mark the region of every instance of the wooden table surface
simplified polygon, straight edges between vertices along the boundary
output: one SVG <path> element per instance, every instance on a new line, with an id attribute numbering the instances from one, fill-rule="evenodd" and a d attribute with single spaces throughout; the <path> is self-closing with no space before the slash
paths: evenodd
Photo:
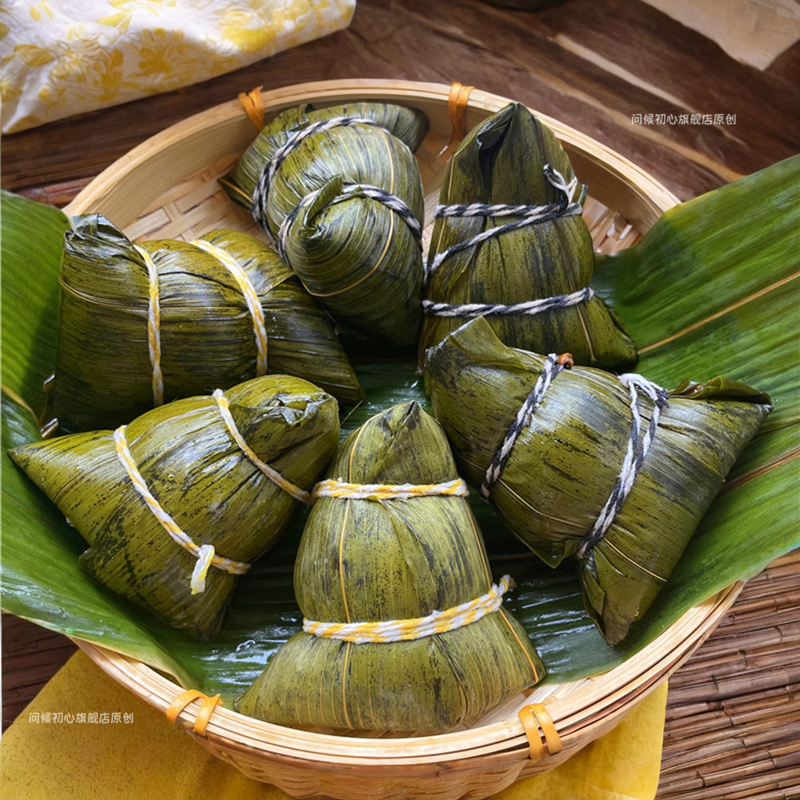
<path id="1" fill-rule="evenodd" d="M 455 2 L 360 0 L 350 28 L 201 84 L 5 137 L 2 144 L 2 187 L 61 207 L 102 170 L 140 142 L 177 121 L 259 85 L 269 88 L 315 80 L 360 77 L 463 83 L 518 100 L 597 139 L 646 169 L 681 199 L 687 199 L 800 152 L 800 44 L 795 44 L 762 71 L 728 57 L 719 45 L 640 0 L 571 0 L 540 11 L 509 10 L 478 0 Z M 732 800 L 800 798 L 800 552 L 781 558 L 748 584 L 719 629 L 671 679 L 659 798 Z M 13 617 L 3 616 L 3 725 L 7 727 L 75 648 L 68 639 Z M 645 115 L 728 114 L 734 121 L 722 124 L 645 124 Z"/>

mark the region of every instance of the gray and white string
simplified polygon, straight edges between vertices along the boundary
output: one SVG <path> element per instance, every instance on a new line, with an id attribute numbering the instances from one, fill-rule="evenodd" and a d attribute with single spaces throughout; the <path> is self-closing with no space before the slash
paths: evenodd
<path id="1" fill-rule="evenodd" d="M 561 364 L 555 354 L 550 354 L 546 358 L 541 372 L 533 388 L 520 408 L 501 445 L 486 472 L 480 490 L 481 494 L 485 499 L 489 499 L 491 489 L 499 478 L 523 429 L 528 425 L 534 413 L 541 403 L 546 393 L 556 376 L 564 369 L 568 368 L 567 364 Z"/>
<path id="2" fill-rule="evenodd" d="M 615 484 L 604 506 L 588 534 L 583 539 L 576 553 L 581 560 L 605 535 L 628 496 L 656 434 L 661 414 L 668 406 L 668 392 L 658 385 L 635 373 L 619 375 L 619 382 L 629 390 L 632 420 L 631 431 L 624 460 Z M 480 490 L 483 497 L 488 500 L 492 488 L 499 478 L 522 431 L 530 422 L 556 376 L 568 366 L 559 363 L 554 354 L 547 357 L 534 387 L 521 407 L 486 472 Z M 642 432 L 641 400 L 640 393 L 646 395 L 653 403 L 651 418 L 646 430 Z"/>
<path id="3" fill-rule="evenodd" d="M 558 201 L 544 205 L 471 204 L 465 205 L 442 205 L 435 207 L 436 218 L 490 217 L 498 218 L 513 216 L 521 218 L 511 222 L 485 230 L 440 252 L 434 259 L 426 273 L 426 284 L 442 264 L 453 255 L 511 231 L 526 227 L 530 225 L 566 216 L 580 215 L 582 211 L 581 201 L 572 201 L 579 184 L 575 176 L 568 184 L 561 174 L 548 164 L 543 169 L 546 179 L 562 194 Z M 595 294 L 589 287 L 571 293 L 509 305 L 485 303 L 454 304 L 423 300 L 423 310 L 428 315 L 446 317 L 458 317 L 534 315 L 547 311 L 574 306 L 589 301 Z"/>
<path id="4" fill-rule="evenodd" d="M 663 388 L 635 373 L 619 375 L 619 381 L 628 389 L 631 398 L 632 426 L 628 445 L 622 467 L 612 492 L 590 531 L 584 538 L 576 554 L 579 559 L 584 558 L 587 552 L 599 542 L 606 533 L 629 494 L 654 438 L 661 414 L 668 406 L 668 393 Z M 645 394 L 654 404 L 651 418 L 648 426 L 643 435 L 639 392 Z"/>
<path id="5" fill-rule="evenodd" d="M 278 170 L 291 152 L 310 136 L 336 128 L 363 125 L 377 128 L 391 135 L 388 130 L 370 118 L 342 116 L 313 123 L 295 132 L 273 155 L 262 171 L 252 196 L 252 214 L 257 223 L 262 227 L 278 250 L 282 259 L 286 262 L 286 241 L 292 225 L 302 210 L 310 206 L 319 195 L 321 190 L 315 190 L 303 197 L 282 222 L 276 240 L 269 227 L 267 213 L 267 204 L 270 187 Z M 400 198 L 378 187 L 366 184 L 343 184 L 341 193 L 329 201 L 327 206 L 356 197 L 366 197 L 376 200 L 397 214 L 406 224 L 420 247 L 422 246 L 422 226 L 406 203 Z"/>

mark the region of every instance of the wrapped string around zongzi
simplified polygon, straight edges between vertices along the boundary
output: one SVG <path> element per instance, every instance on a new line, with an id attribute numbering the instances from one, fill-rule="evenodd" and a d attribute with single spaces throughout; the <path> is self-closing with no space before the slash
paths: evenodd
<path id="1" fill-rule="evenodd" d="M 426 355 L 426 382 L 435 415 L 445 429 L 462 473 L 492 503 L 513 532 L 551 567 L 571 556 L 576 556 L 587 608 L 609 643 L 621 642 L 631 625 L 646 612 L 670 574 L 737 457 L 771 410 L 769 397 L 735 381 L 719 377 L 700 385 L 685 381 L 670 393 L 634 373 L 618 377 L 596 369 L 572 367 L 566 358 L 545 357 L 503 346 L 486 321 L 478 318 L 449 335 Z"/>
<path id="2" fill-rule="evenodd" d="M 510 104 L 474 128 L 455 151 L 444 178 L 430 246 L 424 320 L 420 346 L 420 354 L 471 318 L 485 316 L 500 339 L 506 344 L 539 353 L 555 350 L 571 352 L 576 363 L 614 370 L 631 367 L 637 360 L 637 349 L 618 317 L 589 287 L 594 267 L 594 249 L 588 228 L 581 215 L 580 188 L 568 158 L 552 132 L 522 104 Z"/>
<path id="3" fill-rule="evenodd" d="M 493 586 L 482 537 L 465 498 L 466 486 L 458 477 L 446 438 L 437 422 L 414 402 L 405 402 L 374 417 L 344 441 L 326 480 L 315 487 L 316 499 L 304 528 L 295 568 L 295 592 L 305 619 L 303 632 L 297 633 L 270 661 L 262 674 L 237 702 L 239 712 L 279 724 L 346 729 L 410 731 L 441 731 L 472 722 L 496 705 L 535 684 L 543 675 L 543 667 L 525 632 L 501 605 L 508 578 Z"/>
<path id="4" fill-rule="evenodd" d="M 424 210 L 420 173 L 413 155 L 427 131 L 427 120 L 421 112 L 400 106 L 364 102 L 317 110 L 306 105 L 284 111 L 264 128 L 223 182 L 232 197 L 247 206 L 274 242 L 309 291 L 344 325 L 401 345 L 416 343 L 421 322 L 421 291 L 423 275 L 421 243 L 421 224 Z"/>
<path id="5" fill-rule="evenodd" d="M 122 232 L 98 214 L 76 218 L 65 239 L 65 250 L 60 274 L 61 292 L 59 341 L 55 376 L 48 403 L 48 418 L 56 417 L 65 432 L 116 426 L 165 401 L 205 393 L 215 386 L 226 388 L 268 372 L 304 377 L 344 402 L 358 402 L 364 394 L 327 315 L 305 291 L 297 278 L 272 250 L 250 235 L 230 230 L 215 230 L 190 243 L 170 240 L 150 241 L 135 246 Z"/>
<path id="6" fill-rule="evenodd" d="M 20 447 L 10 452 L 11 457 L 50 498 L 90 545 L 80 558 L 81 566 L 108 588 L 157 614 L 173 627 L 184 629 L 197 638 L 207 638 L 218 629 L 236 580 L 256 558 L 272 546 L 337 448 L 339 432 L 338 407 L 334 398 L 302 379 L 271 375 L 254 379 L 213 395 L 179 400 L 148 412 L 115 431 L 77 433 Z"/>

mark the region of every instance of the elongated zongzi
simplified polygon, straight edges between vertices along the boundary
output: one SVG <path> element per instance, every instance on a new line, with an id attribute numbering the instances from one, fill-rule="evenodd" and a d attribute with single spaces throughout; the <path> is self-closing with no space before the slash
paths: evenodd
<path id="1" fill-rule="evenodd" d="M 420 174 L 413 154 L 427 131 L 427 119 L 417 110 L 383 103 L 354 103 L 320 110 L 305 106 L 289 109 L 268 123 L 223 182 L 232 197 L 250 209 L 307 288 L 342 324 L 398 344 L 416 343 L 421 321 L 421 291 L 422 281 L 421 224 L 424 210 Z"/>
<path id="2" fill-rule="evenodd" d="M 628 368 L 637 361 L 636 348 L 617 316 L 589 287 L 595 261 L 590 233 L 581 215 L 580 188 L 568 158 L 551 131 L 522 104 L 511 104 L 475 127 L 456 150 L 444 177 L 431 242 L 420 354 L 471 318 L 484 315 L 505 344 L 540 353 L 569 350 L 577 363 L 609 369 Z"/>
<path id="3" fill-rule="evenodd" d="M 295 594 L 306 618 L 303 631 L 292 637 L 238 702 L 240 712 L 279 724 L 367 730 L 439 731 L 470 723 L 497 704 L 534 684 L 544 675 L 542 665 L 523 629 L 501 605 L 507 579 L 494 586 L 482 538 L 464 495 L 466 487 L 458 477 L 452 455 L 440 426 L 414 402 L 404 402 L 374 417 L 344 441 L 327 479 L 315 488 L 315 500 L 302 537 L 295 568 Z"/>
<path id="4" fill-rule="evenodd" d="M 571 555 L 577 557 L 587 608 L 609 643 L 623 640 L 631 624 L 644 614 L 661 589 L 737 457 L 771 410 L 769 397 L 735 381 L 718 377 L 702 385 L 685 382 L 669 393 L 638 375 L 617 376 L 592 368 L 568 367 L 569 359 L 541 356 L 503 346 L 484 319 L 476 319 L 449 335 L 426 355 L 426 381 L 434 413 L 445 429 L 463 474 L 488 498 L 514 533 L 552 567 Z"/>
<path id="5" fill-rule="evenodd" d="M 56 417 L 65 432 L 116 426 L 162 402 L 203 393 L 216 386 L 227 388 L 244 380 L 271 372 L 303 377 L 343 401 L 357 402 L 364 394 L 328 318 L 277 254 L 250 235 L 230 230 L 211 231 L 192 243 L 164 240 L 135 244 L 99 214 L 74 219 L 72 231 L 67 232 L 61 274 L 60 334 L 55 376 L 48 405 L 48 418 Z"/>
<path id="6" fill-rule="evenodd" d="M 82 566 L 107 587 L 152 611 L 171 625 L 206 639 L 219 627 L 237 577 L 276 540 L 312 484 L 333 455 L 338 443 L 338 410 L 336 400 L 305 380 L 284 376 L 264 376 L 206 397 L 186 398 L 152 410 L 114 431 L 77 433 L 13 449 L 9 455 L 51 499 L 90 545 L 80 558 Z"/>

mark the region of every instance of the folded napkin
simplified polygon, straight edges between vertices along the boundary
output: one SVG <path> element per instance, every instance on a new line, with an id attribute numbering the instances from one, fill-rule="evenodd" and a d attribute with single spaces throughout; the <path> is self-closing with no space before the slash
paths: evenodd
<path id="1" fill-rule="evenodd" d="M 0 19 L 0 60 L 3 64 L 2 97 L 2 133 L 11 133 L 76 114 L 183 87 L 233 70 L 348 26 L 357 0 L 210 0 L 200 3 L 183 0 L 141 0 L 135 3 L 110 0 L 50 0 L 36 3 L 18 3 L 14 12 Z"/>
<path id="2" fill-rule="evenodd" d="M 169 723 L 166 717 L 107 676 L 80 651 L 69 660 L 3 735 L 0 753 L 0 794 L 3 798 L 93 800 L 149 800 L 196 800 L 199 796 L 224 800 L 286 800 L 290 797 L 277 788 L 251 780 L 195 743 L 185 732 Z M 524 800 L 543 797 L 559 800 L 653 800 L 658 786 L 667 686 L 663 685 L 633 708 L 614 730 L 586 747 L 562 765 L 546 773 L 522 780 L 495 796 L 495 800 Z"/>

